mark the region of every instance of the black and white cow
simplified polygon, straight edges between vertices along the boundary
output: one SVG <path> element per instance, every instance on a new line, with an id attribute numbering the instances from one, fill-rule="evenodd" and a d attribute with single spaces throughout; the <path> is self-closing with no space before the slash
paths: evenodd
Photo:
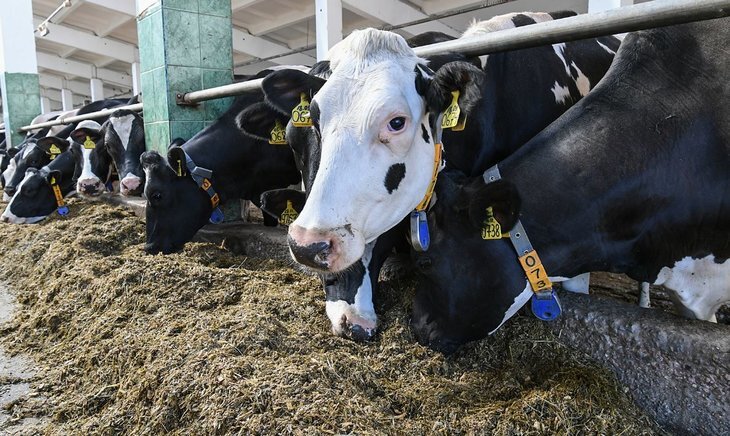
<path id="1" fill-rule="evenodd" d="M 317 271 L 339 272 L 362 256 L 365 245 L 398 223 L 422 201 L 432 177 L 435 151 L 431 122 L 452 102 L 452 92 L 459 91 L 458 104 L 468 120 L 464 132 L 444 132 L 446 163 L 473 173 L 517 148 L 589 91 L 609 66 L 618 43 L 613 37 L 489 55 L 484 71 L 467 64 L 447 64 L 432 75 L 402 37 L 393 33 L 368 29 L 353 33 L 330 51 L 332 75 L 313 97 L 310 110 L 321 137 L 321 164 L 303 211 L 289 229 L 289 245 L 295 260 Z M 537 21 L 525 14 L 512 14 L 510 19 L 502 19 L 502 27 Z M 485 23 L 477 23 L 466 35 L 483 31 Z"/>
<path id="2" fill-rule="evenodd" d="M 57 183 L 64 197 L 73 191 L 75 183 L 76 167 L 76 159 L 70 149 L 68 141 L 62 138 L 54 137 L 45 137 L 38 140 L 36 146 L 50 151 L 52 148 L 61 150 L 61 153 L 48 164 L 39 169 L 33 168 L 26 169 L 24 178 L 18 186 L 17 191 L 10 200 L 1 217 L 2 221 L 18 224 L 30 224 L 39 222 L 59 208 L 50 182 Z"/>
<path id="3" fill-rule="evenodd" d="M 501 180 L 491 172 L 473 179 L 447 171 L 438 177 L 437 201 L 428 215 L 433 240 L 429 251 L 415 255 L 420 277 L 413 313 L 413 325 L 420 342 L 449 353 L 461 344 L 493 332 L 532 297 L 532 293 L 509 239 L 483 240 L 481 233 L 490 207 L 503 232 L 510 230 L 518 217 L 549 276 L 568 277 L 588 271 L 622 272 L 636 280 L 663 285 L 672 291 L 680 313 L 693 318 L 713 321 L 715 311 L 730 298 L 730 121 L 727 43 L 730 33 L 730 19 L 723 19 L 634 33 L 626 37 L 611 69 L 595 90 L 527 144 L 497 165 Z"/>
<path id="4" fill-rule="evenodd" d="M 70 137 L 72 141 L 71 147 L 77 160 L 77 165 L 80 169 L 77 181 L 76 191 L 83 196 L 96 197 L 106 191 L 106 183 L 111 179 L 113 165 L 111 156 L 102 142 L 105 136 L 100 124 L 92 120 L 86 120 L 79 123 L 76 129 L 71 132 Z"/>
<path id="5" fill-rule="evenodd" d="M 140 163 L 140 156 L 145 150 L 145 141 L 143 120 L 136 112 L 125 110 L 117 110 L 111 114 L 108 120 L 103 127 L 103 147 L 110 156 L 113 162 L 120 179 L 120 193 L 125 196 L 133 196 L 140 195 L 144 188 L 145 176 Z"/>
<path id="6" fill-rule="evenodd" d="M 156 151 L 145 152 L 140 159 L 146 176 L 145 195 L 147 199 L 146 214 L 147 235 L 145 249 L 149 253 L 170 253 L 181 249 L 210 218 L 215 212 L 213 196 L 221 203 L 230 200 L 247 199 L 259 206 L 261 192 L 298 183 L 302 179 L 293 161 L 291 149 L 285 145 L 273 145 L 266 141 L 255 139 L 245 134 L 239 127 L 237 119 L 243 110 L 262 101 L 263 97 L 262 91 L 252 91 L 237 97 L 227 112 L 211 125 L 198 133 L 181 146 L 174 145 L 169 149 L 167 161 Z M 185 157 L 191 158 L 192 166 L 212 171 L 212 175 L 201 170 L 201 178 L 211 182 L 211 190 L 203 190 L 193 178 Z M 265 217 L 265 224 L 276 225 L 276 219 Z M 262 77 L 269 73 L 265 71 L 255 77 Z"/>
<path id="7" fill-rule="evenodd" d="M 465 98 L 461 100 L 462 110 L 476 113 L 463 131 L 443 133 L 448 167 L 454 167 L 471 174 L 478 174 L 503 156 L 514 150 L 556 118 L 587 91 L 579 90 L 575 80 L 581 77 L 577 65 L 588 71 L 588 78 L 579 82 L 593 86 L 606 71 L 612 59 L 610 48 L 616 49 L 619 42 L 612 37 L 555 47 L 550 46 L 489 56 L 485 73 L 464 62 L 448 63 L 441 57 L 431 87 L 433 100 L 442 100 L 441 94 L 451 95 L 451 90 L 459 89 Z M 264 82 L 264 90 L 272 104 L 284 115 L 295 104 L 301 91 L 312 97 L 325 84 L 323 80 L 291 72 L 281 72 L 270 75 Z M 320 133 L 317 121 L 319 108 L 314 106 L 315 127 L 308 129 L 287 127 L 287 136 L 299 167 L 303 169 L 305 186 L 311 187 L 319 163 L 320 145 Z M 363 268 L 372 279 L 372 290 L 376 288 L 379 269 L 393 244 L 403 232 L 403 227 L 390 229 L 386 238 L 366 244 L 362 260 L 334 277 L 347 276 L 345 283 L 357 283 L 366 289 L 370 284 L 367 277 L 359 280 L 348 278 Z M 349 298 L 347 304 L 337 300 L 330 301 L 328 291 L 328 311 L 336 333 L 352 331 L 351 319 L 371 318 L 368 326 L 376 325 L 373 305 L 363 303 L 366 299 Z M 529 18 L 526 14 L 513 14 L 477 24 L 472 28 L 472 32 L 503 28 L 509 23 L 522 25 L 541 20 L 549 14 L 531 14 Z M 271 209 L 278 215 L 286 206 L 286 202 L 303 203 L 290 189 L 277 192 L 267 193 L 262 201 L 265 209 Z M 384 184 L 393 184 L 392 190 L 397 190 L 397 171 L 388 171 L 384 178 Z M 551 91 L 558 83 L 568 89 L 568 98 L 561 92 L 559 98 Z M 431 136 L 423 125 L 421 134 L 425 141 L 431 141 Z M 574 70 L 575 78 L 564 71 L 566 65 Z M 437 112 L 446 108 L 436 101 Z M 571 54 L 568 58 L 560 57 L 566 50 Z M 363 259 L 370 259 L 369 263 L 360 268 Z M 378 181 L 367 185 L 371 188 L 379 186 Z M 338 295 L 352 295 L 340 291 Z M 367 318 L 357 313 L 368 313 Z"/>

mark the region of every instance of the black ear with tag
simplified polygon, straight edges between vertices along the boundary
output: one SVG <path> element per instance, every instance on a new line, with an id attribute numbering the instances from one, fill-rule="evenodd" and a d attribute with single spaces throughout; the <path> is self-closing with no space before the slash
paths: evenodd
<path id="1" fill-rule="evenodd" d="M 11 158 L 14 158 L 15 156 L 19 151 L 19 149 L 14 147 L 10 147 L 12 148 L 8 148 L 6 151 L 7 156 Z"/>
<path id="2" fill-rule="evenodd" d="M 178 177 L 184 177 L 188 175 L 188 171 L 187 166 L 185 153 L 181 147 L 175 146 L 168 149 L 168 163 Z"/>
<path id="3" fill-rule="evenodd" d="M 443 112 L 452 102 L 453 97 L 452 92 L 459 91 L 458 104 L 464 115 L 469 115 L 482 98 L 482 91 L 486 83 L 486 74 L 474 65 L 464 62 L 452 62 L 445 65 L 435 72 L 426 92 L 426 101 L 429 112 L 436 114 Z"/>
<path id="4" fill-rule="evenodd" d="M 304 206 L 306 199 L 305 193 L 301 191 L 287 188 L 265 191 L 261 196 L 261 207 L 262 211 L 279 220 L 290 205 L 297 214 L 301 212 Z"/>
<path id="5" fill-rule="evenodd" d="M 521 199 L 516 188 L 512 183 L 505 180 L 499 180 L 485 185 L 483 177 L 476 177 L 459 189 L 455 203 L 455 210 L 466 212 L 472 225 L 476 228 L 481 228 L 487 216 L 487 209 L 491 207 L 494 217 L 500 224 L 504 232 L 512 228 L 518 220 L 521 207 Z"/>
<path id="6" fill-rule="evenodd" d="M 84 144 L 88 138 L 95 143 L 99 143 L 103 136 L 102 130 L 96 130 L 85 128 L 78 128 L 71 132 L 70 136 L 76 143 Z"/>
<path id="7" fill-rule="evenodd" d="M 62 179 L 62 175 L 61 171 L 57 170 L 50 170 L 45 176 L 47 183 L 51 185 L 56 184 L 60 184 Z"/>
<path id="8" fill-rule="evenodd" d="M 52 136 L 49 136 L 38 139 L 36 142 L 36 145 L 45 152 L 52 155 L 57 155 L 65 151 L 69 148 L 70 144 L 67 140 L 58 137 Z"/>
<path id="9" fill-rule="evenodd" d="M 310 100 L 327 81 L 298 70 L 288 69 L 283 69 L 272 73 L 264 78 L 262 85 L 266 100 L 278 111 L 286 116 L 290 116 L 292 109 L 300 103 L 301 99 L 301 94 L 304 93 Z"/>
<path id="10" fill-rule="evenodd" d="M 271 133 L 276 124 L 277 119 L 281 125 L 285 127 L 289 120 L 289 117 L 283 115 L 266 103 L 260 102 L 252 105 L 243 110 L 236 118 L 237 124 L 242 131 L 249 136 L 255 139 L 268 142 L 271 138 Z"/>
<path id="11" fill-rule="evenodd" d="M 416 64 L 415 69 L 415 84 L 416 90 L 419 95 L 426 96 L 432 80 L 433 72 L 428 68 L 420 64 Z"/>

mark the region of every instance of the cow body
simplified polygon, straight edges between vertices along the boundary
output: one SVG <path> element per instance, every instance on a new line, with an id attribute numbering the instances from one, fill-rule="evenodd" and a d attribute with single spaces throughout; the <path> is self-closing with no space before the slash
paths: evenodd
<path id="1" fill-rule="evenodd" d="M 274 145 L 248 136 L 240 128 L 236 120 L 243 110 L 261 101 L 264 97 L 259 90 L 238 96 L 228 111 L 210 126 L 201 131 L 183 145 L 182 150 L 198 167 L 212 170 L 212 186 L 222 202 L 233 199 L 245 198 L 259 205 L 261 193 L 267 190 L 299 183 L 301 177 L 294 163 L 289 146 Z M 141 158 L 146 177 L 145 195 L 147 199 L 146 215 L 147 241 L 145 248 L 149 253 L 169 253 L 180 250 L 209 219 L 213 210 L 210 198 L 189 175 L 179 176 L 188 173 L 185 162 L 177 161 L 170 166 L 157 152 L 145 152 Z M 183 158 L 176 145 L 169 151 Z M 265 223 L 276 225 L 276 221 L 267 217 Z M 264 71 L 259 77 L 269 74 Z"/>
<path id="2" fill-rule="evenodd" d="M 361 255 L 365 245 L 398 223 L 422 201 L 432 176 L 435 152 L 433 125 L 437 116 L 449 107 L 453 91 L 459 91 L 458 104 L 467 116 L 466 131 L 443 133 L 446 166 L 461 168 L 469 174 L 477 173 L 525 142 L 579 99 L 598 81 L 612 60 L 610 47 L 617 48 L 618 41 L 611 38 L 543 47 L 490 55 L 483 71 L 471 65 L 449 63 L 432 74 L 398 35 L 370 29 L 354 33 L 331 50 L 332 75 L 313 98 L 311 108 L 321 139 L 321 165 L 302 213 L 289 229 L 289 244 L 296 260 L 314 270 L 336 272 L 346 268 Z M 499 29 L 537 21 L 526 14 L 511 14 L 508 19 L 499 16 Z M 538 14 L 538 19 L 545 19 L 548 14 Z"/>
<path id="3" fill-rule="evenodd" d="M 672 290 L 683 314 L 711 321 L 717 308 L 730 299 L 730 113 L 724 102 L 730 97 L 730 83 L 725 79 L 730 63 L 724 48 L 729 34 L 726 19 L 639 32 L 627 36 L 609 73 L 594 91 L 518 151 L 497 165 L 503 180 L 468 179 L 462 174 L 446 173 L 438 179 L 437 202 L 429 215 L 433 238 L 430 250 L 415 257 L 421 277 L 414 309 L 414 328 L 421 342 L 445 351 L 452 351 L 461 343 L 482 337 L 500 326 L 533 295 L 509 239 L 483 240 L 480 235 L 488 206 L 504 230 L 511 228 L 518 216 L 549 275 L 567 277 L 590 271 L 624 272 L 635 280 L 661 284 Z"/>

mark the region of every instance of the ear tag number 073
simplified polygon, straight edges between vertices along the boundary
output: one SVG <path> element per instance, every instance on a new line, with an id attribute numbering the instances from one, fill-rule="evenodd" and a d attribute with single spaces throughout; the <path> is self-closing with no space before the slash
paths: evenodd
<path id="1" fill-rule="evenodd" d="M 536 251 L 532 250 L 519 258 L 520 263 L 527 276 L 533 291 L 531 306 L 533 312 L 537 318 L 546 321 L 550 321 L 556 319 L 561 313 L 561 306 L 559 300 L 552 287 L 552 284 L 542 263 Z"/>
<path id="2" fill-rule="evenodd" d="M 307 94 L 302 92 L 300 95 L 300 103 L 293 108 L 291 117 L 292 123 L 295 127 L 308 127 L 312 126 L 312 121 L 310 115 L 310 103 L 307 98 Z"/>

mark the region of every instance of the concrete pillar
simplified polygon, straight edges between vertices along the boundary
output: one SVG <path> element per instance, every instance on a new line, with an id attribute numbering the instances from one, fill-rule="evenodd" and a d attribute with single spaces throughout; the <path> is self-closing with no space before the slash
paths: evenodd
<path id="1" fill-rule="evenodd" d="M 137 26 L 140 45 L 140 75 L 141 89 L 144 100 L 144 121 L 147 148 L 165 153 L 171 140 L 178 137 L 188 139 L 220 116 L 230 105 L 232 98 L 221 99 L 205 102 L 193 107 L 177 105 L 175 97 L 179 93 L 213 87 L 231 83 L 233 74 L 232 49 L 231 0 L 137 0 Z"/>
<path id="2" fill-rule="evenodd" d="M 71 90 L 67 89 L 63 88 L 65 89 L 61 89 L 61 94 L 62 110 L 67 111 L 72 110 L 73 108 L 73 94 Z"/>
<path id="3" fill-rule="evenodd" d="M 44 96 L 40 98 L 41 108 L 41 113 L 45 114 L 46 113 L 52 112 L 50 99 Z"/>
<path id="4" fill-rule="evenodd" d="M 342 40 L 342 0 L 315 0 L 316 16 L 316 48 L 318 61 L 325 59 L 329 49 L 338 42 Z"/>
<path id="5" fill-rule="evenodd" d="M 92 78 L 90 81 L 91 100 L 93 101 L 104 100 L 104 95 L 103 80 L 96 78 Z"/>
<path id="6" fill-rule="evenodd" d="M 26 135 L 17 131 L 19 127 L 29 124 L 33 118 L 40 114 L 40 90 L 35 52 L 35 47 L 32 0 L 15 0 L 12 5 L 4 5 L 0 17 L 0 86 L 2 95 L 3 117 L 9 146 L 18 145 Z"/>
<path id="7" fill-rule="evenodd" d="M 140 79 L 140 62 L 134 62 L 131 69 L 132 81 L 132 88 L 133 86 L 132 93 L 133 95 L 137 95 L 141 92 Z"/>
<path id="8" fill-rule="evenodd" d="M 629 6 L 634 4 L 634 0 L 589 0 L 588 5 L 588 13 L 600 12 L 624 6 Z"/>

